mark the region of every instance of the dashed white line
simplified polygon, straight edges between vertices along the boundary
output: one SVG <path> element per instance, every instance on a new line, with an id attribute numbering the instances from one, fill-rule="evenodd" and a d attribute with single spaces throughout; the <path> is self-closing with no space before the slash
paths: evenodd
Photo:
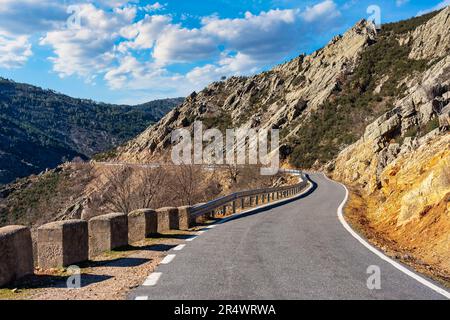
<path id="1" fill-rule="evenodd" d="M 137 300 L 148 300 L 148 296 L 138 296 L 134 299 Z"/>
<path id="2" fill-rule="evenodd" d="M 172 250 L 176 251 L 180 251 L 187 245 L 185 244 L 181 244 L 177 246 Z"/>
<path id="3" fill-rule="evenodd" d="M 168 263 L 172 262 L 176 255 L 174 254 L 170 254 L 168 255 L 159 263 L 164 264 L 170 264 Z"/>
<path id="4" fill-rule="evenodd" d="M 210 229 L 217 227 L 216 226 L 218 225 L 214 224 L 212 225 L 210 225 L 205 228 Z"/>
<path id="5" fill-rule="evenodd" d="M 151 274 L 150 274 L 143 284 L 143 286 L 152 286 L 156 285 L 162 274 L 161 272 L 155 272 Z"/>
<path id="6" fill-rule="evenodd" d="M 400 271 L 404 273 L 430 289 L 442 295 L 448 299 L 450 299 L 450 293 L 406 268 L 402 265 L 394 260 L 390 258 L 380 251 L 374 247 L 366 241 L 354 231 L 346 221 L 343 214 L 343 209 L 348 200 L 349 196 L 349 192 L 346 186 L 333 180 L 329 178 L 324 174 L 325 178 L 332 182 L 342 186 L 345 190 L 345 197 L 343 201 L 340 205 L 337 211 L 338 216 L 339 220 L 345 229 L 357 240 L 369 250 L 383 260 L 387 262 Z"/>

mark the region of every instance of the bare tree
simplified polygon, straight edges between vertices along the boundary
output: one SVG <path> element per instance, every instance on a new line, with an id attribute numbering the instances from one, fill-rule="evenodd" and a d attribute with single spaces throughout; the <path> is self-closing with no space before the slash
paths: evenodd
<path id="1" fill-rule="evenodd" d="M 137 189 L 135 193 L 136 199 L 134 205 L 137 206 L 137 209 L 142 208 L 150 208 L 154 203 L 154 201 L 159 191 L 163 191 L 161 188 L 163 185 L 165 174 L 164 170 L 157 168 L 152 168 L 150 169 L 143 169 L 138 172 L 137 177 Z"/>
<path id="2" fill-rule="evenodd" d="M 234 184 L 237 184 L 238 182 L 238 178 L 241 173 L 241 172 L 237 165 L 227 164 L 226 167 L 227 172 L 229 176 L 230 181 Z"/>
<path id="3" fill-rule="evenodd" d="M 168 182 L 167 187 L 172 193 L 177 198 L 181 200 L 181 204 L 186 205 L 192 205 L 202 200 L 201 191 L 204 187 L 202 178 L 203 174 L 202 170 L 199 166 L 182 164 L 175 167 L 172 173 L 171 180 Z"/>
<path id="4" fill-rule="evenodd" d="M 110 210 L 115 212 L 119 212 L 128 213 L 132 211 L 133 203 L 133 190 L 131 181 L 132 169 L 130 168 L 115 167 L 108 170 L 105 175 L 106 181 L 106 190 L 103 194 L 103 201 L 105 206 Z"/>

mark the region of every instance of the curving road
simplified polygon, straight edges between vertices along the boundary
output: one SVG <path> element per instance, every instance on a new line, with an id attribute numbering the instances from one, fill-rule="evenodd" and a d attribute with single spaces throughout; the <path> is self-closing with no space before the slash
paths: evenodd
<path id="1" fill-rule="evenodd" d="M 321 175 L 312 174 L 311 179 L 316 183 L 310 194 L 285 204 L 260 210 L 253 214 L 244 214 L 217 225 L 190 242 L 181 250 L 170 252 L 172 261 L 157 268 L 158 276 L 151 275 L 148 283 L 134 290 L 128 298 L 133 299 L 137 297 L 152 300 L 163 300 L 170 299 L 189 300 L 198 299 L 202 300 L 291 299 L 445 299 L 444 296 L 432 290 L 399 270 L 370 251 L 353 237 L 338 220 L 337 209 L 345 198 L 345 189 L 340 185 L 327 179 Z M 379 267 L 381 272 L 381 289 L 370 290 L 367 286 L 367 268 L 374 265 Z"/>

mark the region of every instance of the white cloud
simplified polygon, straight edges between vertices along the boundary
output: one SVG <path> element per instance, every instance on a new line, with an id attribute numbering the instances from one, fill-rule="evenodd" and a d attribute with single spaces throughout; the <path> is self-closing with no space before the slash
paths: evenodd
<path id="1" fill-rule="evenodd" d="M 164 34 L 158 38 L 153 52 L 153 56 L 158 63 L 163 64 L 186 62 L 189 62 L 208 59 L 212 58 L 219 53 L 218 44 L 212 36 L 200 29 L 193 29 L 181 28 L 176 24 L 165 30 Z"/>
<path id="2" fill-rule="evenodd" d="M 14 38 L 10 38 L 6 37 L 0 35 L 0 67 L 7 68 L 7 69 L 20 67 L 24 65 L 32 54 L 31 45 L 28 41 L 28 37 L 24 36 L 19 36 Z"/>
<path id="3" fill-rule="evenodd" d="M 313 22 L 331 20 L 336 18 L 340 16 L 341 14 L 337 7 L 336 3 L 330 0 L 326 0 L 313 6 L 308 7 L 302 14 L 302 16 L 306 22 Z"/>
<path id="4" fill-rule="evenodd" d="M 124 89 L 142 92 L 146 90 L 171 96 L 184 95 L 224 76 L 245 75 L 256 72 L 264 66 L 276 63 L 298 49 L 307 39 L 307 28 L 327 28 L 334 25 L 340 14 L 334 1 L 326 0 L 302 11 L 298 9 L 271 10 L 257 14 L 246 12 L 243 17 L 223 19 L 217 16 L 199 17 L 200 25 L 196 28 L 188 28 L 181 23 L 174 23 L 174 15 L 155 12 L 166 8 L 165 4 L 154 2 L 140 6 L 139 0 L 86 0 L 84 4 L 78 4 L 77 14 L 80 18 L 80 28 L 74 28 L 66 23 L 70 15 L 67 11 L 67 5 L 74 4 L 82 0 L 59 1 L 55 0 L 0 0 L 0 37 L 1 65 L 18 66 L 23 65 L 31 54 L 30 37 L 15 38 L 11 37 L 41 33 L 39 44 L 53 49 L 53 55 L 49 58 L 53 65 L 53 71 L 62 77 L 77 75 L 91 83 L 96 77 L 103 77 L 109 87 L 115 90 Z M 182 73 L 173 72 L 171 66 L 180 63 L 199 65 Z"/>
<path id="5" fill-rule="evenodd" d="M 123 42 L 119 45 L 120 51 L 124 52 L 128 49 L 149 49 L 153 48 L 155 42 L 161 35 L 166 28 L 170 27 L 172 20 L 171 16 L 165 15 L 146 15 L 143 19 L 131 25 L 122 28 L 120 32 L 123 37 L 129 40 Z"/>
<path id="6" fill-rule="evenodd" d="M 303 12 L 297 9 L 273 10 L 256 15 L 248 12 L 242 18 L 222 19 L 217 16 L 202 17 L 200 28 L 187 29 L 180 24 L 174 24 L 170 15 L 147 16 L 142 20 L 122 29 L 120 34 L 128 40 L 118 46 L 120 54 L 124 55 L 116 66 L 107 71 L 104 78 L 112 89 L 149 90 L 160 92 L 170 92 L 171 96 L 182 95 L 202 88 L 212 81 L 218 81 L 222 76 L 245 75 L 257 72 L 265 65 L 275 63 L 297 49 L 305 39 L 304 29 L 318 23 L 325 27 L 332 25 L 340 14 L 334 2 L 327 0 L 321 4 L 308 8 Z M 168 71 L 167 67 L 176 63 L 198 63 L 202 61 L 209 61 L 204 65 L 200 65 L 183 74 Z M 153 61 L 140 61 L 133 56 L 134 50 L 145 50 L 151 52 Z"/>
<path id="7" fill-rule="evenodd" d="M 396 6 L 399 7 L 400 7 L 408 3 L 410 0 L 396 0 Z"/>
<path id="8" fill-rule="evenodd" d="M 290 51 L 297 45 L 300 36 L 299 15 L 299 10 L 271 10 L 267 12 L 262 12 L 258 15 L 254 15 L 249 12 L 246 13 L 244 18 L 236 19 L 220 19 L 216 17 L 211 17 L 203 20 L 204 25 L 202 29 L 207 34 L 217 37 L 220 42 L 224 42 L 228 49 L 243 53 L 265 61 L 280 57 Z"/>
<path id="9" fill-rule="evenodd" d="M 118 31 L 122 28 L 130 24 L 136 14 L 136 8 L 131 7 L 120 9 L 114 9 L 111 13 L 98 9 L 90 3 L 80 6 L 81 28 L 66 28 L 59 30 L 48 32 L 40 41 L 40 45 L 48 45 L 52 47 L 56 56 L 50 58 L 54 65 L 52 69 L 62 77 L 74 75 L 78 75 L 83 77 L 90 81 L 99 73 L 103 72 L 108 69 L 110 65 L 114 60 L 114 51 L 115 43 L 120 36 Z"/>
<path id="10" fill-rule="evenodd" d="M 153 4 L 149 4 L 142 8 L 146 11 L 149 12 L 154 11 L 158 11 L 163 9 L 167 6 L 157 2 Z"/>
<path id="11" fill-rule="evenodd" d="M 44 31 L 56 28 L 66 21 L 67 17 L 66 8 L 63 4 L 55 0 L 0 0 L 0 34 L 13 36 L 14 35 L 29 35 L 36 32 Z"/>

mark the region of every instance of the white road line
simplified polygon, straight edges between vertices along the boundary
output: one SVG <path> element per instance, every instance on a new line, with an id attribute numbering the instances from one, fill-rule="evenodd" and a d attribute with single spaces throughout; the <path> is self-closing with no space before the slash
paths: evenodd
<path id="1" fill-rule="evenodd" d="M 166 256 L 160 263 L 161 264 L 170 264 L 168 263 L 172 262 L 176 255 L 174 254 L 170 254 Z"/>
<path id="2" fill-rule="evenodd" d="M 176 251 L 180 251 L 187 245 L 185 244 L 181 244 L 177 246 L 172 250 Z"/>
<path id="3" fill-rule="evenodd" d="M 156 285 L 162 274 L 161 272 L 155 272 L 151 274 L 150 274 L 143 284 L 143 286 L 152 286 Z"/>
<path id="4" fill-rule="evenodd" d="M 198 237 L 197 236 L 193 236 L 195 237 L 191 237 L 184 240 L 187 241 L 189 242 L 194 240 Z"/>
<path id="5" fill-rule="evenodd" d="M 406 268 L 404 266 L 390 258 L 380 251 L 371 245 L 355 232 L 346 221 L 343 214 L 343 209 L 348 200 L 349 192 L 345 185 L 332 180 L 324 174 L 325 178 L 331 181 L 340 185 L 344 188 L 346 193 L 344 200 L 340 205 L 337 211 L 338 216 L 339 220 L 346 230 L 363 245 L 373 253 L 383 260 L 387 262 L 399 270 L 417 281 L 423 285 L 438 293 L 442 295 L 448 299 L 450 299 L 450 293 Z"/>
<path id="6" fill-rule="evenodd" d="M 207 231 L 201 230 L 203 231 L 199 231 L 198 230 L 197 235 L 201 235 L 205 233 Z"/>
<path id="7" fill-rule="evenodd" d="M 212 225 L 210 225 L 205 228 L 210 229 L 217 227 L 216 226 L 218 225 L 214 224 Z"/>
<path id="8" fill-rule="evenodd" d="M 134 299 L 137 300 L 148 300 L 148 296 L 138 296 Z"/>

